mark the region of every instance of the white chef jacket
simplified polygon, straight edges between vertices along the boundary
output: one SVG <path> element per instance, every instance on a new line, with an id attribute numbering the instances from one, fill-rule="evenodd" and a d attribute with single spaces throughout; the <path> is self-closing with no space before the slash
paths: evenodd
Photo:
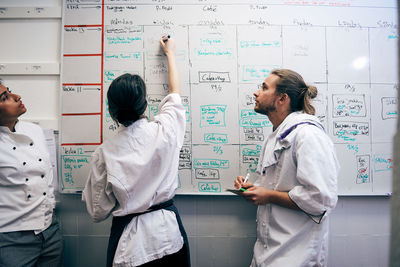
<path id="1" fill-rule="evenodd" d="M 183 144 L 185 131 L 185 110 L 182 104 L 179 94 L 174 93 L 166 96 L 159 105 L 159 114 L 155 116 L 154 121 L 150 122 L 146 119 L 141 119 L 127 127 L 123 127 L 116 136 L 106 141 L 96 149 L 92 157 L 90 174 L 82 196 L 86 204 L 88 212 L 96 223 L 107 218 L 112 211 L 113 216 L 122 216 L 146 211 L 150 207 L 173 198 L 178 185 L 178 169 L 180 148 Z M 119 241 L 114 258 L 114 266 L 136 266 L 178 252 L 183 246 L 183 241 L 175 215 L 172 211 L 164 210 L 158 210 L 135 217 L 126 227 Z"/>
<path id="2" fill-rule="evenodd" d="M 273 190 L 288 192 L 290 197 L 302 211 L 289 209 L 273 204 L 259 205 L 257 213 L 257 238 L 254 248 L 254 254 L 251 266 L 266 266 L 271 267 L 280 266 L 326 266 L 328 249 L 328 223 L 327 216 L 337 204 L 337 179 L 339 167 L 333 143 L 325 133 L 321 124 L 316 117 L 299 112 L 292 112 L 264 142 L 257 170 L 259 177 L 255 184 Z M 306 121 L 314 125 L 302 124 L 297 126 L 281 140 L 279 139 L 292 125 Z"/>
<path id="3" fill-rule="evenodd" d="M 15 126 L 15 132 L 11 132 L 9 128 L 5 126 L 0 126 L 0 224 L 0 232 L 9 232 L 30 230 L 34 230 L 36 234 L 42 232 L 50 226 L 52 219 L 52 215 L 55 205 L 55 201 L 52 184 L 53 174 L 49 153 L 45 142 L 45 138 L 42 129 L 33 123 L 18 121 Z"/>

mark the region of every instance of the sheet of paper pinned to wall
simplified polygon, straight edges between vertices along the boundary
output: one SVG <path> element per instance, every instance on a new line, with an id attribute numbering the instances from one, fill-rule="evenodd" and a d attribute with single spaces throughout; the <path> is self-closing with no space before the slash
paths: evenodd
<path id="1" fill-rule="evenodd" d="M 55 137 L 54 130 L 50 129 L 45 129 L 43 130 L 49 154 L 50 154 L 50 161 L 52 166 L 53 174 L 53 179 L 52 183 L 54 190 L 56 198 L 57 201 L 58 199 L 59 186 L 57 176 L 58 178 L 57 163 L 57 149 Z"/>
<path id="2" fill-rule="evenodd" d="M 232 188 L 235 177 L 250 172 L 252 181 L 258 177 L 255 173 L 263 141 L 273 128 L 267 117 L 254 112 L 254 92 L 274 68 L 290 68 L 302 74 L 306 81 L 317 86 L 319 94 L 314 103 L 319 117 L 336 146 L 341 166 L 338 191 L 343 195 L 382 195 L 391 193 L 392 157 L 392 140 L 397 119 L 397 50 L 398 32 L 396 2 L 349 0 L 323 1 L 270 1 L 264 4 L 259 1 L 171 1 L 109 0 L 77 1 L 65 0 L 63 8 L 63 57 L 61 83 L 60 181 L 63 192 L 76 192 L 82 190 L 86 180 L 91 154 L 104 140 L 114 135 L 119 127 L 108 114 L 106 92 L 113 79 L 126 72 L 141 75 L 148 85 L 148 107 L 146 114 L 150 120 L 158 113 L 158 105 L 168 91 L 167 62 L 159 46 L 159 37 L 169 33 L 177 42 L 177 61 L 182 88 L 182 100 L 186 110 L 187 125 L 184 145 L 180 154 L 178 194 L 231 194 L 224 189 Z"/>

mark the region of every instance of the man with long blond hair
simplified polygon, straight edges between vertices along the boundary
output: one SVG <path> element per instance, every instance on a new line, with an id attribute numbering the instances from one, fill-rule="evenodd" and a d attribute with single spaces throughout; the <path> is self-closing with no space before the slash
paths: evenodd
<path id="1" fill-rule="evenodd" d="M 267 115 L 273 126 L 273 131 L 264 142 L 256 172 L 258 177 L 254 184 L 246 181 L 244 177 L 238 176 L 235 182 L 235 187 L 242 190 L 241 195 L 249 201 L 258 206 L 257 219 L 257 238 L 254 248 L 254 254 L 251 266 L 266 266 L 270 267 L 279 266 L 326 266 L 328 249 L 328 222 L 327 218 L 336 205 L 337 201 L 337 179 L 339 168 L 333 143 L 326 134 L 322 125 L 314 115 L 315 110 L 310 101 L 317 96 L 317 89 L 313 86 L 307 85 L 299 74 L 291 70 L 283 69 L 273 70 L 260 87 L 254 94 L 255 98 L 255 111 L 262 114 Z"/>

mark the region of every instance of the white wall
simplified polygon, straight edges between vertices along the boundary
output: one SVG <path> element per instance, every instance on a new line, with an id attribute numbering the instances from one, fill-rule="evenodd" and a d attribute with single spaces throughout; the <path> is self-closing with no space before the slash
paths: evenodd
<path id="1" fill-rule="evenodd" d="M 52 71 L 38 71 L 41 75 L 4 75 L 0 74 L 2 79 L 9 88 L 21 95 L 22 100 L 29 111 L 20 118 L 33 121 L 39 122 L 43 127 L 57 129 L 58 125 L 59 101 L 59 64 L 60 60 L 61 20 L 60 16 L 57 18 L 1 18 L 0 14 L 0 32 L 2 36 L 0 44 L 0 69 L 7 73 L 11 72 L 7 69 L 13 66 L 17 67 L 16 74 L 19 71 L 36 72 L 29 67 L 32 65 L 55 66 L 55 74 L 51 74 Z M 38 6 L 47 6 L 48 9 L 57 9 L 61 10 L 61 1 L 54 0 L 42 1 L 37 1 L 30 3 L 32 1 L 12 1 L 0 0 L 0 7 L 11 7 L 16 4 L 28 6 L 33 6 L 34 3 L 38 3 Z M 24 9 L 18 11 L 18 8 L 15 12 L 17 16 L 28 11 Z"/>
<path id="2" fill-rule="evenodd" d="M 250 263 L 255 234 L 255 222 L 256 208 L 238 197 L 234 196 L 176 196 L 176 203 L 189 236 L 191 255 L 193 266 L 245 266 Z M 352 266 L 389 266 L 390 216 L 390 197 L 340 197 L 337 207 L 331 217 L 331 230 L 329 266 Z M 60 38 L 61 18 L 42 18 L 28 19 L 18 18 L 16 19 L 0 19 L 1 40 L 0 45 L 0 65 L 6 63 L 45 63 L 50 64 L 60 62 Z M 93 224 L 87 214 L 79 195 L 62 195 L 58 204 L 57 213 L 61 220 L 64 237 L 65 251 L 65 266 L 104 266 L 109 229 L 111 224 L 110 219 L 100 224 Z M 0 75 L 5 84 L 21 95 L 28 111 L 22 118 L 39 122 L 42 126 L 56 128 L 59 115 L 59 74 L 31 75 Z M 0 7 L 15 5 L 61 7 L 61 0 L 23 1 L 0 0 Z"/>

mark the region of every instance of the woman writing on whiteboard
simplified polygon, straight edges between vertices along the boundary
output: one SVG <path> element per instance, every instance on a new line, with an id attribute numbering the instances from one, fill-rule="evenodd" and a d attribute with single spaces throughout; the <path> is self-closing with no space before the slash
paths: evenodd
<path id="1" fill-rule="evenodd" d="M 175 59 L 175 41 L 164 36 L 159 41 L 168 61 L 168 69 L 169 93 L 161 102 L 159 108 L 159 114 L 155 116 L 154 121 L 150 122 L 144 115 L 147 106 L 145 82 L 137 75 L 125 74 L 117 78 L 111 83 L 107 95 L 111 117 L 118 123 L 123 125 L 117 135 L 111 138 L 98 147 L 92 156 L 91 169 L 82 197 L 86 204 L 88 212 L 95 222 L 103 221 L 112 213 L 113 219 L 107 254 L 107 266 L 190 266 L 189 249 L 186 234 L 176 208 L 173 204 L 172 199 L 178 186 L 178 168 L 180 148 L 183 144 L 185 129 L 185 110 L 181 102 L 178 76 Z"/>
<path id="2" fill-rule="evenodd" d="M 53 191 L 53 171 L 43 131 L 39 126 L 29 122 L 19 121 L 19 117 L 24 114 L 27 110 L 19 95 L 11 92 L 9 88 L 0 83 L 0 209 L 0 266 L 61 266 L 62 258 L 62 237 L 57 218 L 54 214 L 55 202 Z"/>

